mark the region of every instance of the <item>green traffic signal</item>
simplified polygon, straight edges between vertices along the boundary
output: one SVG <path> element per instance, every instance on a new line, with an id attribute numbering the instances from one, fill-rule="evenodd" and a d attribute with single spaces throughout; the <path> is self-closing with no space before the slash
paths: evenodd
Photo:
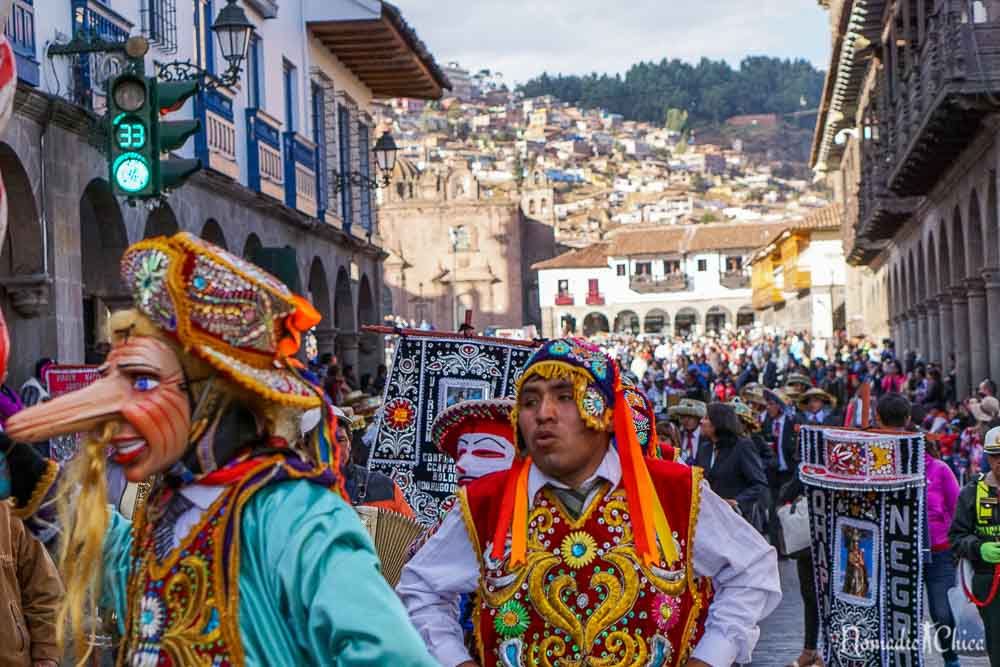
<path id="1" fill-rule="evenodd" d="M 123 74 L 111 82 L 108 104 L 111 121 L 108 150 L 109 178 L 116 195 L 133 197 L 150 197 L 156 194 L 153 179 L 154 154 L 150 141 L 150 128 L 154 119 L 153 108 L 150 98 L 149 80 L 132 74 Z"/>

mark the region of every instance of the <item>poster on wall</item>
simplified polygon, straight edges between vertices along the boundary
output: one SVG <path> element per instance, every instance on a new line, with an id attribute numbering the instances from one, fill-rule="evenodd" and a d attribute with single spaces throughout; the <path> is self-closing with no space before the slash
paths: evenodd
<path id="1" fill-rule="evenodd" d="M 86 387 L 99 378 L 98 366 L 90 365 L 51 365 L 45 371 L 42 378 L 43 383 L 52 398 Z M 79 450 L 80 434 L 53 437 L 49 442 L 49 456 L 58 462 L 65 462 L 73 458 Z"/>
<path id="2" fill-rule="evenodd" d="M 835 429 L 809 426 L 799 430 L 802 459 L 799 472 L 806 489 L 809 503 L 813 561 L 825 663 L 831 667 L 923 667 L 923 578 L 921 552 L 924 547 L 925 497 L 924 440 L 921 434 Z"/>
<path id="3" fill-rule="evenodd" d="M 454 505 L 458 486 L 453 460 L 439 451 L 431 439 L 431 429 L 434 419 L 443 409 L 462 401 L 512 397 L 521 369 L 534 349 L 534 344 L 457 334 L 432 333 L 409 330 L 396 330 L 398 337 L 383 398 L 383 408 L 376 422 L 377 435 L 369 453 L 368 468 L 391 477 L 400 487 L 419 521 L 426 525 L 433 525 Z"/>

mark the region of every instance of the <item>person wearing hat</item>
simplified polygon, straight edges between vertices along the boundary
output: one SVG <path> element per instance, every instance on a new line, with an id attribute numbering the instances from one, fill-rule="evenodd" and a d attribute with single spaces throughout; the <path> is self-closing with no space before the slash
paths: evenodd
<path id="1" fill-rule="evenodd" d="M 464 486 L 488 474 L 509 468 L 515 456 L 513 430 L 510 419 L 513 408 L 513 401 L 506 399 L 464 401 L 446 408 L 433 421 L 430 438 L 440 451 L 448 455 L 455 463 L 457 482 L 460 486 Z"/>
<path id="2" fill-rule="evenodd" d="M 798 372 L 793 372 L 788 374 L 784 388 L 787 395 L 794 399 L 796 399 L 812 387 L 812 382 L 808 375 Z"/>
<path id="3" fill-rule="evenodd" d="M 709 462 L 711 455 L 710 449 L 711 445 L 707 439 L 703 440 L 701 432 L 701 421 L 706 413 L 706 404 L 702 401 L 686 398 L 680 400 L 678 404 L 667 409 L 670 419 L 678 421 L 681 427 L 680 432 L 681 449 L 678 460 L 688 465 L 698 465 L 704 468 Z"/>
<path id="4" fill-rule="evenodd" d="M 835 398 L 827 392 L 818 388 L 811 388 L 804 392 L 797 400 L 800 407 L 800 421 L 805 424 L 831 426 L 843 426 L 843 417 L 836 409 L 837 403 Z"/>
<path id="5" fill-rule="evenodd" d="M 312 664 L 427 666 L 434 664 L 398 600 L 378 570 L 378 559 L 362 523 L 345 499 L 331 432 L 331 421 L 318 388 L 301 379 L 294 360 L 302 335 L 321 319 L 311 305 L 263 270 L 188 233 L 142 241 L 125 251 L 121 277 L 133 296 L 135 308 L 113 314 L 109 321 L 112 346 L 98 380 L 84 388 L 21 411 L 8 422 L 0 447 L 16 483 L 11 489 L 14 512 L 26 521 L 56 520 L 64 535 L 60 563 L 66 588 L 55 630 L 76 647 L 87 647 L 97 600 L 114 610 L 122 638 L 118 660 L 123 664 L 221 665 Z M 109 452 L 132 484 L 155 478 L 147 499 L 130 520 L 107 505 L 104 467 Z M 61 476 L 58 463 L 44 458 L 28 443 L 78 432 L 87 433 L 79 454 Z M 321 409 L 313 441 L 302 438 L 304 412 Z M 51 507 L 67 496 L 73 499 L 55 519 Z"/>
<path id="6" fill-rule="evenodd" d="M 765 418 L 762 427 L 762 434 L 774 454 L 767 472 L 772 501 L 768 520 L 769 534 L 772 544 L 778 544 L 777 500 L 781 494 L 781 489 L 795 478 L 798 461 L 798 448 L 797 427 L 799 423 L 794 410 L 789 404 L 787 396 L 780 392 L 765 390 L 764 395 L 766 401 Z"/>
<path id="7" fill-rule="evenodd" d="M 437 660 L 444 666 L 631 663 L 641 655 L 653 665 L 727 665 L 747 662 L 759 635 L 758 621 L 774 609 L 781 597 L 774 550 L 709 487 L 697 468 L 643 457 L 618 363 L 583 340 L 563 339 L 547 342 L 529 358 L 518 381 L 512 418 L 517 456 L 508 471 L 486 476 L 459 490 L 459 505 L 446 516 L 439 529 L 404 568 L 397 591 Z M 453 607 L 460 593 L 478 593 L 476 640 L 481 653 L 477 664 L 466 649 Z"/>
<path id="8" fill-rule="evenodd" d="M 351 461 L 354 433 L 364 430 L 365 425 L 364 418 L 354 415 L 352 409 L 329 406 L 330 411 L 336 417 L 335 438 L 339 451 L 338 455 L 343 476 L 345 490 L 353 506 L 363 505 L 382 508 L 413 518 L 414 512 L 406 500 L 400 487 L 388 476 Z"/>
<path id="9" fill-rule="evenodd" d="M 986 648 L 991 667 L 1000 667 L 1000 549 L 1000 427 L 994 427 L 985 434 L 984 450 L 990 470 L 984 474 L 979 474 L 961 490 L 947 538 L 955 554 L 969 563 L 972 571 L 971 581 L 963 577 L 963 589 L 968 597 L 978 609 L 985 627 Z"/>

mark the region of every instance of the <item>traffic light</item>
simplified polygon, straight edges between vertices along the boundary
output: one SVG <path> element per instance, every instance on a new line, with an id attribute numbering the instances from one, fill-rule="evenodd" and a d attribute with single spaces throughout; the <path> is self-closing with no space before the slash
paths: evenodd
<path id="1" fill-rule="evenodd" d="M 194 79 L 171 82 L 161 82 L 151 79 L 153 89 L 157 121 L 154 126 L 154 139 L 157 151 L 157 158 L 153 176 L 157 193 L 178 187 L 190 176 L 201 169 L 202 165 L 200 159 L 186 159 L 162 158 L 162 154 L 167 153 L 183 146 L 187 140 L 201 129 L 201 123 L 198 119 L 189 120 L 167 121 L 160 118 L 180 109 L 188 98 L 199 91 L 199 81 Z"/>
<path id="2" fill-rule="evenodd" d="M 140 198 L 151 197 L 157 194 L 154 174 L 157 157 L 155 144 L 152 140 L 151 128 L 155 126 L 157 115 L 151 99 L 150 79 L 132 74 L 125 74 L 115 78 L 110 88 L 111 94 L 108 101 L 110 123 L 109 142 L 109 178 L 115 195 Z"/>

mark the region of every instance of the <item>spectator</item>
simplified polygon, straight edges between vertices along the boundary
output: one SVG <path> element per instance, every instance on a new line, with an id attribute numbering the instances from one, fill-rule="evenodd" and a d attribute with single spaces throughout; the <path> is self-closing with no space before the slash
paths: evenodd
<path id="1" fill-rule="evenodd" d="M 892 393 L 902 393 L 906 382 L 906 378 L 898 360 L 893 359 L 888 361 L 884 364 L 887 368 L 881 382 L 881 394 Z"/>
<path id="2" fill-rule="evenodd" d="M 62 657 L 56 638 L 56 617 L 63 591 L 57 570 L 43 545 L 28 533 L 21 520 L 13 515 L 11 505 L 5 501 L 0 501 L 0 603 L 3 607 L 0 613 L 0 665 L 15 667 L 57 667 Z"/>
<path id="3" fill-rule="evenodd" d="M 988 397 L 997 397 L 997 384 L 991 379 L 986 377 L 978 386 L 977 392 L 980 399 Z"/>
<path id="4" fill-rule="evenodd" d="M 754 517 L 754 510 L 759 499 L 768 486 L 760 459 L 752 440 L 744 436 L 743 426 L 732 406 L 722 403 L 713 403 L 707 406 L 707 411 L 700 424 L 702 432 L 710 444 L 706 449 L 710 451 L 705 477 L 713 491 L 749 520 Z M 759 518 L 755 528 L 763 530 L 763 519 Z"/>
<path id="5" fill-rule="evenodd" d="M 379 364 L 376 375 L 372 385 L 372 390 L 374 395 L 381 396 L 384 391 L 388 373 L 386 364 Z"/>
<path id="6" fill-rule="evenodd" d="M 51 396 L 43 383 L 45 371 L 57 362 L 50 358 L 44 357 L 36 361 L 34 375 L 22 384 L 20 391 L 21 400 L 24 406 L 29 407 L 41 402 L 47 401 Z"/>

